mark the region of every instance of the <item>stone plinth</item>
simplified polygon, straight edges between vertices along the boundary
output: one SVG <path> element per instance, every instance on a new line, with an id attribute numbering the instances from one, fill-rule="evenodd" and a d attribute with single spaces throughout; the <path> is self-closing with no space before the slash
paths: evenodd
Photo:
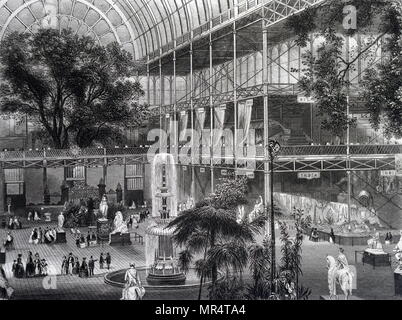
<path id="1" fill-rule="evenodd" d="M 98 219 L 97 222 L 97 229 L 98 239 L 101 241 L 109 241 L 110 228 L 110 224 L 108 220 L 106 219 Z"/>
<path id="2" fill-rule="evenodd" d="M 395 295 L 402 296 L 402 270 L 399 269 L 399 266 L 394 272 L 394 281 Z"/>
<path id="3" fill-rule="evenodd" d="M 56 243 L 65 243 L 67 242 L 66 237 L 66 232 L 64 231 L 57 231 L 56 236 Z"/>
<path id="4" fill-rule="evenodd" d="M 110 244 L 111 246 L 122 245 L 131 245 L 130 233 L 118 233 L 114 234 L 111 234 L 110 237 Z"/>
<path id="5" fill-rule="evenodd" d="M 5 264 L 6 262 L 6 252 L 0 251 L 0 264 Z"/>

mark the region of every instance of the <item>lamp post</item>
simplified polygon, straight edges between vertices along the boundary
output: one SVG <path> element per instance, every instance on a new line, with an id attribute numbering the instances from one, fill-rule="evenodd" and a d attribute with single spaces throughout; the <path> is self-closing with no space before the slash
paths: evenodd
<path id="1" fill-rule="evenodd" d="M 271 288 L 274 288 L 274 280 L 276 272 L 275 247 L 275 230 L 274 213 L 275 215 L 274 208 L 273 200 L 274 194 L 273 190 L 274 184 L 273 185 L 274 162 L 275 158 L 278 154 L 281 148 L 280 144 L 276 141 L 270 140 L 267 147 L 268 148 L 268 152 L 270 164 L 270 177 L 271 175 L 270 184 L 270 188 L 271 210 L 270 224 L 271 228 Z"/>

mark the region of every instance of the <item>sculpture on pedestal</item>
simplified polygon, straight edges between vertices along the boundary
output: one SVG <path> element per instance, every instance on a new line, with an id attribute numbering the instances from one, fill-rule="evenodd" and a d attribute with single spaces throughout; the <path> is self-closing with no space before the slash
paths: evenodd
<path id="1" fill-rule="evenodd" d="M 107 220 L 108 206 L 107 199 L 106 195 L 103 195 L 101 202 L 99 206 L 99 212 L 102 216 L 100 220 Z"/>
<path id="2" fill-rule="evenodd" d="M 65 219 L 63 213 L 64 212 L 60 212 L 59 216 L 58 217 L 58 231 L 62 231 L 64 230 L 63 228 Z"/>
<path id="3" fill-rule="evenodd" d="M 127 233 L 128 231 L 127 225 L 123 218 L 122 212 L 118 211 L 117 210 L 113 223 L 113 229 L 112 234 L 121 233 Z"/>

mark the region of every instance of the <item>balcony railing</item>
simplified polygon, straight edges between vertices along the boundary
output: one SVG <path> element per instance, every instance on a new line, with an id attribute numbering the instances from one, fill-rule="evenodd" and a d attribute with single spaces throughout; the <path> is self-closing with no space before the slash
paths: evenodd
<path id="1" fill-rule="evenodd" d="M 120 157 L 136 155 L 144 155 L 148 152 L 148 148 L 142 147 L 129 147 L 127 148 L 94 148 L 82 149 L 75 152 L 69 149 L 34 150 L 32 151 L 6 151 L 0 152 L 0 160 L 5 161 L 41 160 L 50 159 L 89 158 L 115 157 Z M 314 156 L 347 156 L 347 145 L 315 145 L 309 145 L 307 146 L 282 146 L 279 157 Z M 389 155 L 402 154 L 402 145 L 350 145 L 350 155 Z M 263 146 L 256 146 L 255 152 L 256 158 L 264 158 L 264 150 Z M 221 153 L 213 156 L 217 158 L 231 155 L 230 151 L 222 147 Z M 208 147 L 206 152 L 209 152 Z"/>

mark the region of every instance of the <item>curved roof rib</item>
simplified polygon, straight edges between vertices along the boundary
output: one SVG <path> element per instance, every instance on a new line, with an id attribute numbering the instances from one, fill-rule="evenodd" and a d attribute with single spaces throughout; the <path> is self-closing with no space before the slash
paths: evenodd
<path id="1" fill-rule="evenodd" d="M 16 30 L 23 32 L 32 30 L 32 26 L 38 26 L 45 20 L 49 20 L 49 27 L 60 28 L 67 26 L 61 25 L 62 17 L 69 17 L 67 27 L 80 29 L 83 25 L 99 42 L 116 40 L 125 48 L 132 53 L 135 59 L 155 59 L 194 38 L 205 35 L 231 22 L 236 18 L 256 11 L 265 7 L 269 10 L 278 11 L 278 16 L 286 16 L 288 11 L 294 13 L 306 7 L 324 1 L 322 0 L 259 0 L 255 1 L 245 0 L 0 0 L 0 42 L 6 33 Z M 69 23 L 79 19 L 82 23 Z M 284 9 L 285 15 L 282 15 Z"/>

